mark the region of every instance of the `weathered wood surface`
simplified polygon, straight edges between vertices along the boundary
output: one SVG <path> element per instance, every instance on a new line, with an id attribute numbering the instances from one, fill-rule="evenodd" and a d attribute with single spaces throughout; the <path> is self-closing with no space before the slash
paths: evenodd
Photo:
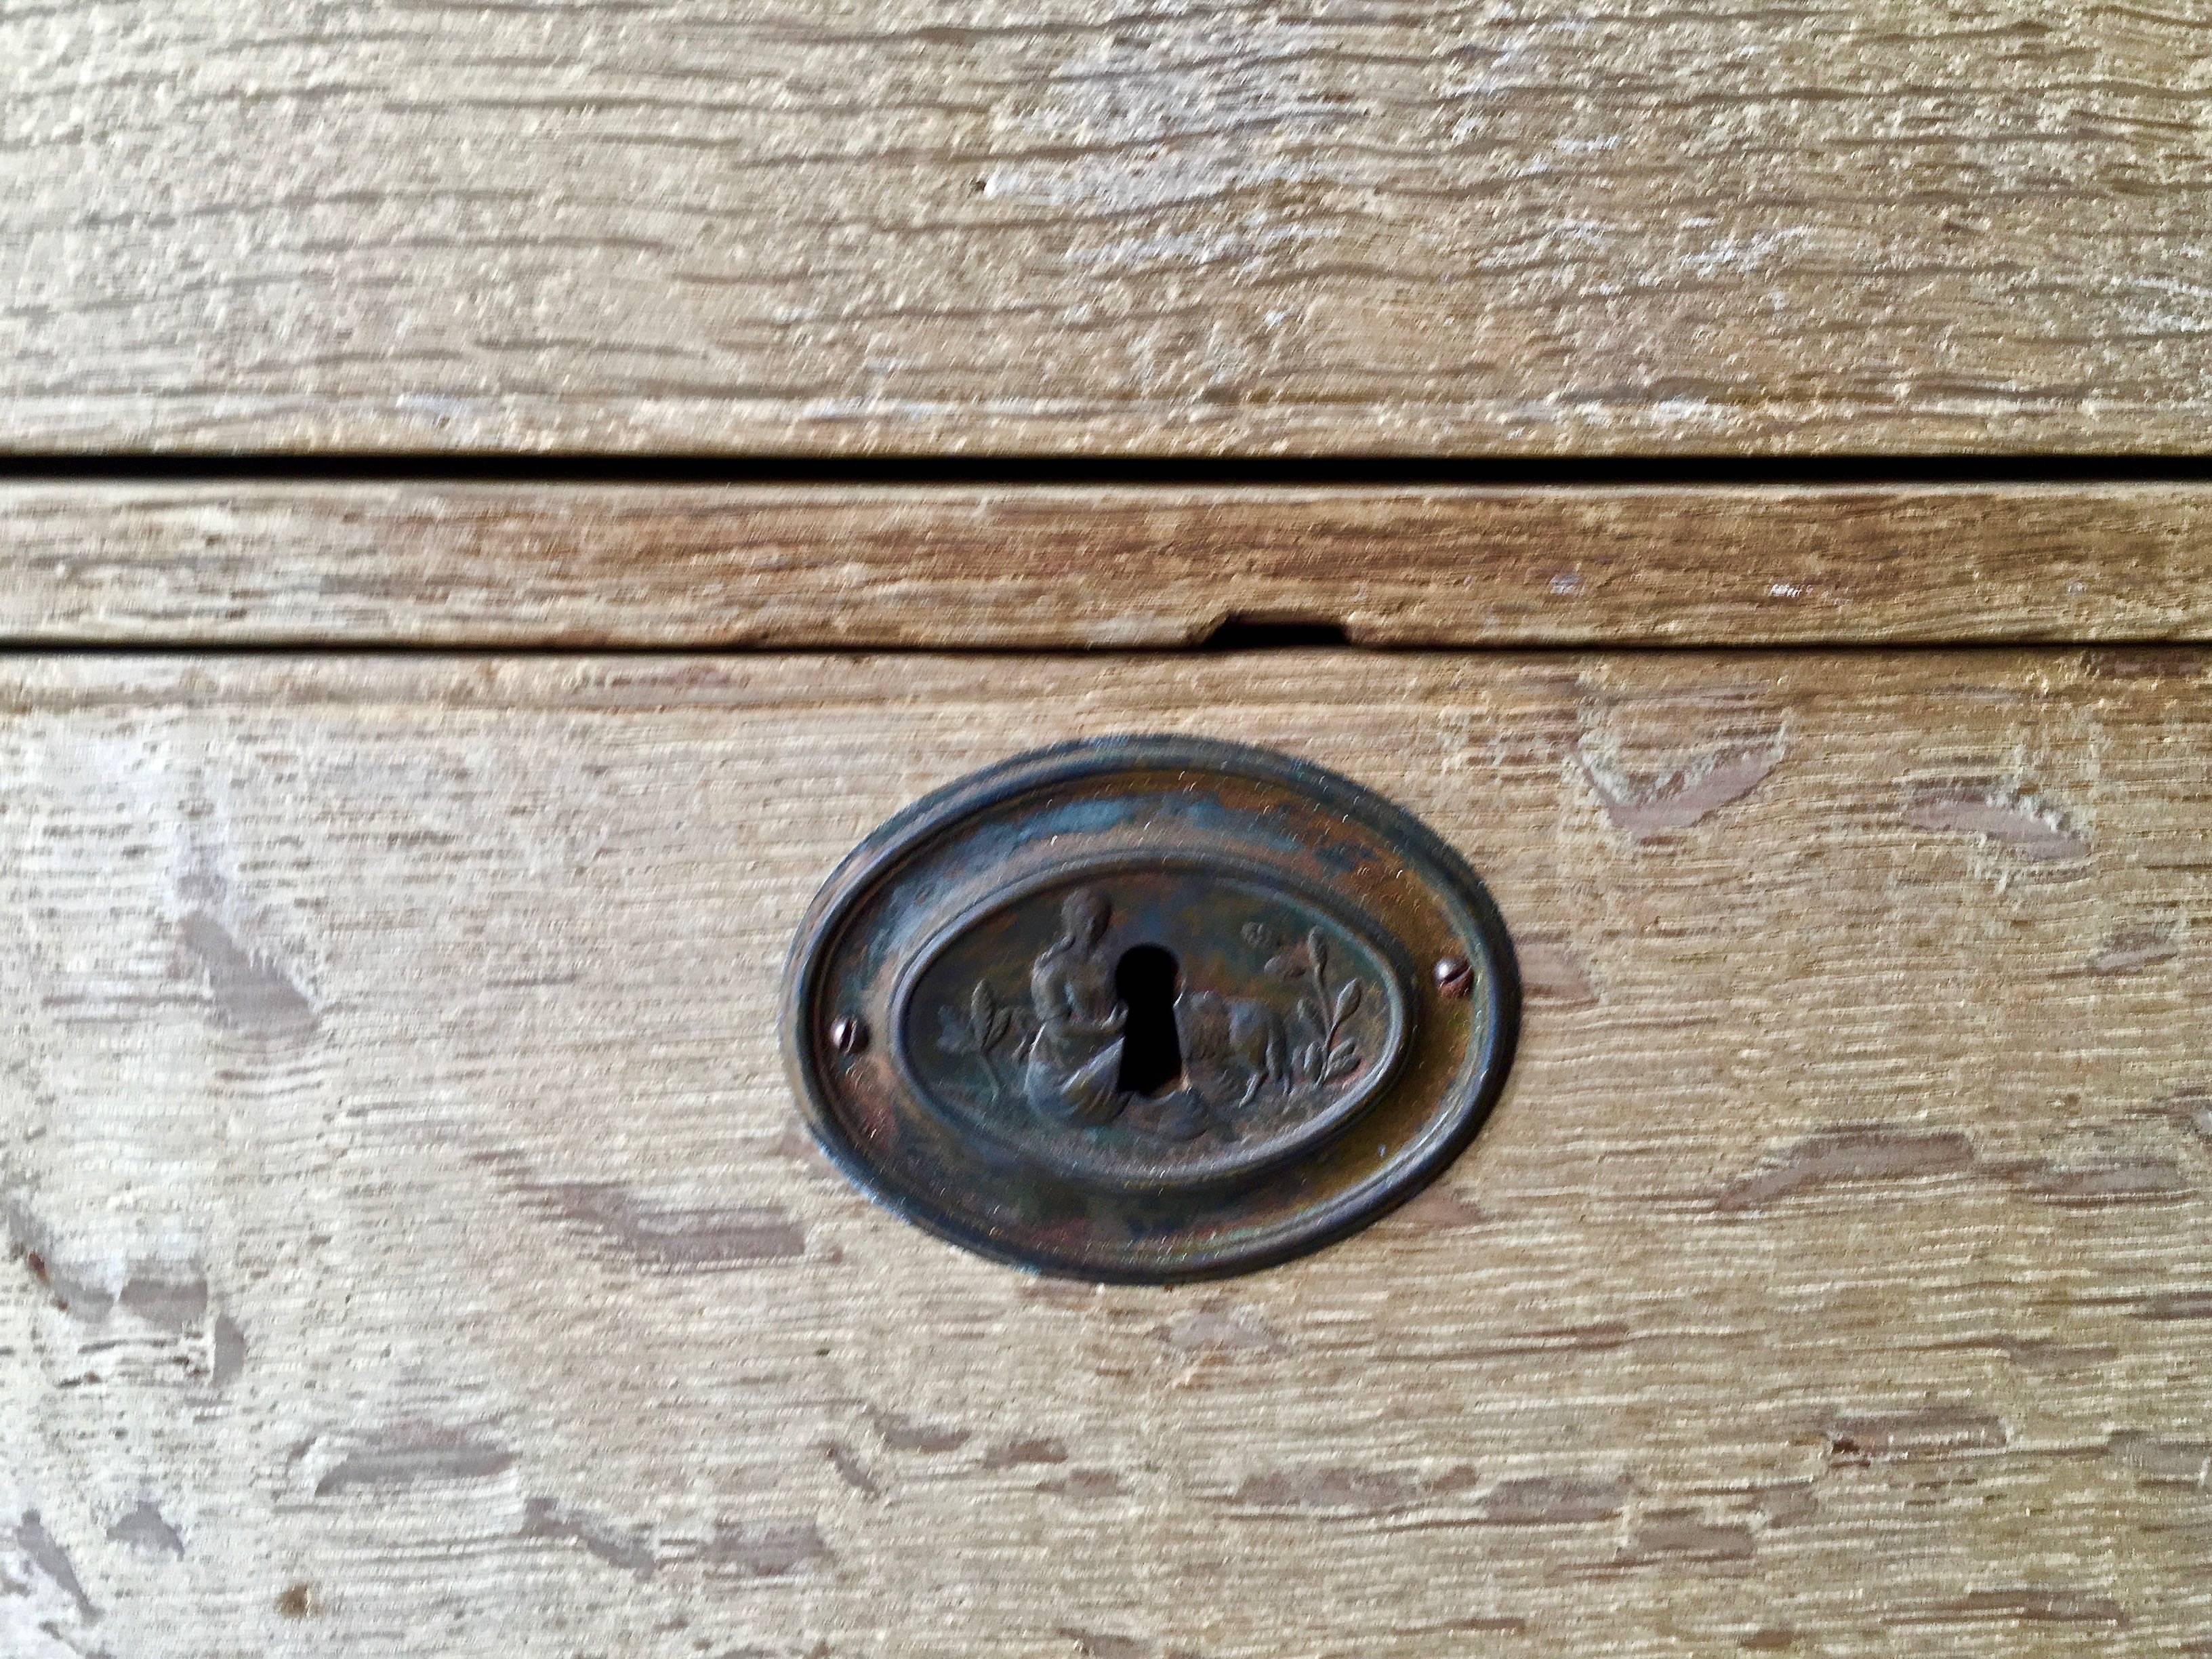
<path id="1" fill-rule="evenodd" d="M 572 659 L 17 658 L 3 666 L 0 1127 L 0 1645 L 13 1656 L 309 1653 L 1419 1657 L 1443 1653 L 2192 1654 L 2212 1644 L 2212 1077 L 2203 995 L 2212 919 L 2212 682 L 2187 653 L 1771 655 Z M 1018 748 L 1074 734 L 1162 726 L 1275 743 L 1386 789 L 1447 832 L 1490 880 L 1522 945 L 1531 1000 L 1514 1085 L 1474 1150 L 1415 1206 L 1316 1258 L 1211 1287 L 1093 1291 L 975 1261 L 871 1208 L 800 1144 L 771 1032 L 781 956 L 811 890 L 851 841 L 919 792 Z"/>
<path id="2" fill-rule="evenodd" d="M 1837 0 L 1720 9 L 1562 0 L 1407 8 L 953 3 L 933 0 L 304 8 L 294 0 L 181 0 L 164 5 L 11 0 L 0 22 L 0 441 L 20 449 L 1383 452 L 2197 450 L 2212 409 L 2205 99 L 2212 86 L 2212 17 L 2201 0 L 2150 6 Z"/>
<path id="3" fill-rule="evenodd" d="M 293 484 L 234 482 L 129 484 L 17 483 L 0 489 L 0 638 L 21 642 L 208 644 L 1166 646 L 1200 641 L 1230 618 L 1335 623 L 1358 642 L 1394 645 L 2179 641 L 2212 637 L 2212 488 L 2179 484 L 1802 488 L 1291 489 Z"/>

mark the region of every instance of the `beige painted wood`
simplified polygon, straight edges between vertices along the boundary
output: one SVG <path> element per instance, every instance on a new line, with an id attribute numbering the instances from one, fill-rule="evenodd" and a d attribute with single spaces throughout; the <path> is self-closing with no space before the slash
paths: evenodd
<path id="1" fill-rule="evenodd" d="M 2212 404 L 2207 95 L 2212 89 L 2212 15 L 2200 0 L 2144 6 L 1849 0 L 1725 8 L 1564 0 L 1404 7 L 945 3 L 940 0 L 303 7 L 295 0 L 13 1 L 0 15 L 0 441 L 17 449 L 1517 453 L 2201 449 Z"/>
<path id="2" fill-rule="evenodd" d="M 0 1187 L 11 1249 L 0 1275 L 0 1648 L 12 1656 L 288 1654 L 1419 1656 L 1448 1654 L 2185 1655 L 2212 1640 L 2212 1072 L 2203 1012 L 2212 915 L 2212 683 L 2185 653 L 1765 655 L 549 659 L 15 658 L 0 732 Z M 800 1143 L 770 1030 L 781 956 L 811 890 L 851 841 L 921 791 L 1020 747 L 1081 733 L 1162 727 L 1257 739 L 1347 770 L 1426 816 L 1489 878 L 1522 946 L 1530 1000 L 1513 1085 L 1477 1146 L 1418 1205 L 1316 1258 L 1210 1287 L 1105 1290 L 1031 1279 L 933 1243 L 849 1192 Z"/>
<path id="3" fill-rule="evenodd" d="M 2212 635 L 2212 488 L 2175 484 L 1807 488 L 1315 489 L 294 484 L 234 482 L 155 484 L 20 483 L 0 488 L 0 637 L 23 642 L 222 644 L 1137 646 L 1199 641 L 1230 618 L 1335 623 L 1356 641 L 1395 645 L 2203 640 Z"/>

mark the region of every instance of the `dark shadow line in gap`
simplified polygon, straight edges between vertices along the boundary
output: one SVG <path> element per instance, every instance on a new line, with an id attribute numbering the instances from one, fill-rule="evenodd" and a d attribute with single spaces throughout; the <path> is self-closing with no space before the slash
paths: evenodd
<path id="1" fill-rule="evenodd" d="M 839 458 L 726 458 L 681 456 L 238 453 L 216 455 L 0 455 L 0 483 L 32 482 L 496 484 L 679 486 L 806 484 L 830 487 L 1048 488 L 1052 487 L 1302 488 L 1885 486 L 2212 483 L 2212 456 L 1848 456 L 1752 458 L 1691 454 L 1645 458 L 1438 459 L 1432 457 L 1117 458 L 886 456 Z"/>

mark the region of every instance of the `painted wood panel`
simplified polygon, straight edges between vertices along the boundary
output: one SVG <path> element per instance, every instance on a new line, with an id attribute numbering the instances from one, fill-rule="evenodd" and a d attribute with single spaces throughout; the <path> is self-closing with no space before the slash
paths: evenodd
<path id="1" fill-rule="evenodd" d="M 19 0 L 0 15 L 0 440 L 11 450 L 1487 454 L 2196 451 L 2212 410 L 2212 301 L 2205 281 L 2211 18 L 2199 0 L 2153 7 L 1852 0 L 1713 9 L 1657 1 L 1358 6 L 854 3 L 298 4 L 295 0 L 185 0 L 159 7 Z"/>
<path id="2" fill-rule="evenodd" d="M 659 659 L 19 657 L 0 666 L 0 895 L 12 947 L 0 957 L 0 1645 L 23 1656 L 442 1651 L 490 1655 L 1429 1656 L 1441 1652 L 2186 1654 L 2211 1642 L 2212 1083 L 2202 997 L 2212 910 L 2212 693 L 2188 652 L 1899 653 Z M 854 839 L 923 790 L 1022 747 L 1084 733 L 1163 727 L 1264 741 L 1358 776 L 1425 816 L 1484 872 L 1521 944 L 1529 1003 L 1514 1082 L 1475 1148 L 1415 1206 L 1300 1264 L 1206 1287 L 1094 1290 L 975 1261 L 879 1212 L 830 1175 L 799 1135 L 771 1030 L 781 953 L 812 888 Z"/>
<path id="3" fill-rule="evenodd" d="M 2190 641 L 2212 635 L 2212 489 L 2188 484 L 1331 489 L 562 485 L 234 481 L 0 485 L 0 637 L 40 644 L 240 645 L 1130 647 L 1189 645 L 1235 619 L 1340 626 L 1352 641 L 1376 645 L 1773 644 Z"/>

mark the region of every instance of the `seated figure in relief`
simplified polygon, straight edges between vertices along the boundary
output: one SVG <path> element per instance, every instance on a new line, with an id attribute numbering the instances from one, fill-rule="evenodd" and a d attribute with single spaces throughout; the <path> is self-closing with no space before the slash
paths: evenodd
<path id="1" fill-rule="evenodd" d="M 1030 1107 L 1057 1122 L 1088 1127 L 1113 1120 L 1126 1103 L 1118 1085 L 1127 1010 L 1116 994 L 1112 969 L 1099 948 L 1111 916 L 1109 903 L 1097 890 L 1084 888 L 1069 894 L 1062 905 L 1062 934 L 1035 959 L 1030 975 L 1031 995 L 1038 1028 L 1029 1050 L 1024 1077 L 1024 1090 Z"/>

